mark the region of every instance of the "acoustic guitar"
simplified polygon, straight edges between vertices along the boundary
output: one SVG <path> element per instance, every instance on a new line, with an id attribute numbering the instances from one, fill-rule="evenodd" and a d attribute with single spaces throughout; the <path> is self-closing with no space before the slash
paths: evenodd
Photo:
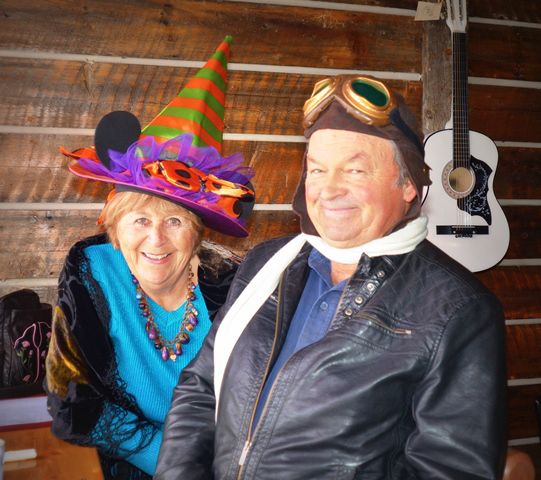
<path id="1" fill-rule="evenodd" d="M 468 269 L 475 272 L 487 269 L 495 265 L 505 256 L 509 243 L 509 227 L 502 209 L 494 196 L 493 183 L 498 161 L 497 148 L 492 140 L 479 132 L 469 130 L 468 113 L 468 72 L 466 35 L 467 17 L 465 0 L 446 0 L 447 10 L 447 24 L 452 34 L 452 118 L 446 125 L 446 129 L 432 133 L 425 141 L 425 161 L 431 168 L 431 184 L 423 206 L 423 212 L 428 218 L 428 239 Z"/>

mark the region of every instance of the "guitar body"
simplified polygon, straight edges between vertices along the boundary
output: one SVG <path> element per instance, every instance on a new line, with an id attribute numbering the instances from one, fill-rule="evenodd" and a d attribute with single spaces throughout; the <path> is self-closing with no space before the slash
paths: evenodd
<path id="1" fill-rule="evenodd" d="M 453 133 L 452 128 L 432 133 L 425 141 L 425 161 L 430 166 L 432 183 L 423 206 L 423 212 L 428 218 L 428 239 L 460 263 L 473 272 L 487 269 L 498 263 L 505 255 L 509 242 L 509 227 L 503 211 L 494 194 L 493 183 L 498 161 L 497 149 L 493 141 L 483 134 L 469 130 L 469 146 L 470 160 L 465 188 L 458 188 L 453 177 Z"/>

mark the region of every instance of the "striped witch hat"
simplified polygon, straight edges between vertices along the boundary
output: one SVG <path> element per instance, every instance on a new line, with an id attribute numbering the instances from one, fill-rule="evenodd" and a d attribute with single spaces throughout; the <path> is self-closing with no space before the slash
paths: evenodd
<path id="1" fill-rule="evenodd" d="M 115 191 L 134 190 L 163 197 L 188 209 L 199 215 L 206 226 L 225 234 L 236 236 L 247 236 L 246 222 L 255 202 L 254 190 L 249 180 L 253 175 L 251 169 L 242 166 L 243 156 L 238 153 L 222 158 L 222 146 L 225 93 L 227 81 L 227 64 L 230 53 L 231 36 L 226 36 L 213 55 L 172 101 L 141 131 L 139 122 L 131 113 L 122 111 L 111 112 L 102 118 L 95 130 L 95 146 L 70 152 L 62 148 L 62 153 L 78 161 L 69 166 L 70 171 L 80 177 L 115 184 Z"/>
<path id="2" fill-rule="evenodd" d="M 193 144 L 199 146 L 213 146 L 221 154 L 224 123 L 224 108 L 227 79 L 227 66 L 230 55 L 230 45 L 232 41 L 232 37 L 228 35 L 216 50 L 214 54 L 173 100 L 143 129 L 141 137 L 148 136 L 153 136 L 160 141 L 172 138 L 184 132 L 190 132 L 194 134 Z"/>

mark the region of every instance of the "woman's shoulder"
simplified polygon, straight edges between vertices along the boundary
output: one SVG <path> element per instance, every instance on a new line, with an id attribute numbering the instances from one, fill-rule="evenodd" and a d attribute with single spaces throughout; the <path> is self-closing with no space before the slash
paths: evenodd
<path id="1" fill-rule="evenodd" d="M 100 245 L 107 245 L 109 242 L 107 235 L 105 233 L 101 233 L 96 235 L 90 236 L 78 241 L 74 244 L 73 244 L 68 252 L 67 257 L 68 261 L 73 261 L 80 260 L 80 257 L 84 252 L 87 248 Z"/>

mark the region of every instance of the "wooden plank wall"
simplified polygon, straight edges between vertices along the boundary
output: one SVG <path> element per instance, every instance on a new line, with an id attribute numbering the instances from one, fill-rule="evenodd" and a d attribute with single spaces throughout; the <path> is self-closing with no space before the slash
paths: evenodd
<path id="1" fill-rule="evenodd" d="M 437 96 L 424 86 L 450 72 L 449 33 L 443 22 L 414 22 L 415 0 L 352 0 L 316 2 L 197 0 L 85 0 L 77 3 L 70 0 L 4 0 L 0 6 L 0 209 L 0 295 L 24 286 L 36 289 L 44 301 L 55 302 L 55 284 L 66 250 L 77 239 L 96 231 L 95 220 L 108 187 L 74 178 L 66 173 L 67 162 L 58 152 L 58 145 L 74 148 L 91 144 L 93 129 L 103 114 L 116 109 L 130 110 L 145 124 L 165 105 L 208 58 L 226 33 L 234 36 L 226 110 L 225 154 L 240 150 L 256 171 L 257 209 L 250 224 L 251 237 L 240 241 L 216 235 L 211 236 L 241 252 L 268 237 L 298 232 L 298 223 L 289 206 L 299 175 L 304 146 L 301 125 L 301 108 L 315 81 L 337 71 L 364 71 L 386 79 L 403 95 L 424 126 L 425 134 L 443 127 L 450 113 L 449 82 Z M 533 409 L 533 399 L 541 396 L 541 118 L 541 3 L 527 0 L 469 0 L 470 127 L 491 137 L 499 147 L 499 164 L 494 188 L 511 227 L 511 244 L 503 262 L 478 277 L 498 295 L 504 303 L 508 327 L 509 441 L 539 458 L 538 432 Z"/>

